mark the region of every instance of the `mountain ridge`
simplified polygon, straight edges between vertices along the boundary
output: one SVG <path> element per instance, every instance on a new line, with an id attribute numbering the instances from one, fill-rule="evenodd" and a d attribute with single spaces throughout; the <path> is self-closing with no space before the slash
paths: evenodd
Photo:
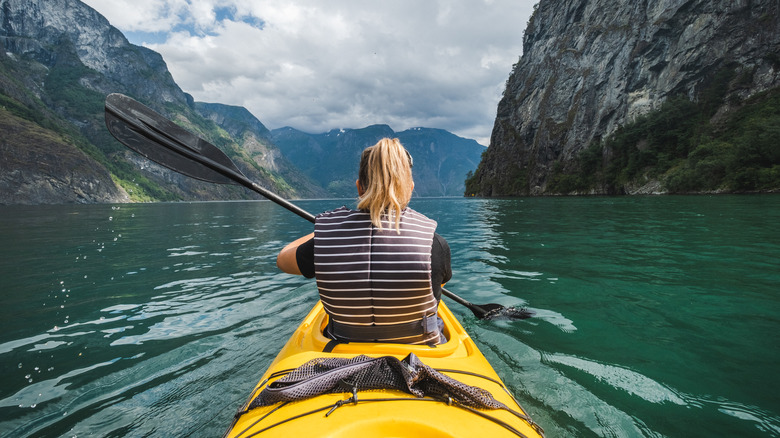
<path id="1" fill-rule="evenodd" d="M 271 135 L 281 152 L 326 189 L 330 196 L 351 197 L 355 195 L 355 181 L 357 177 L 360 155 L 365 147 L 371 146 L 383 137 L 398 138 L 414 159 L 413 173 L 415 182 L 414 196 L 428 197 L 451 196 L 462 196 L 465 188 L 465 178 L 475 169 L 485 148 L 474 140 L 462 138 L 443 129 L 419 127 L 397 132 L 385 124 L 375 124 L 362 128 L 337 128 L 320 134 L 311 134 L 289 127 L 278 128 L 271 131 Z"/>

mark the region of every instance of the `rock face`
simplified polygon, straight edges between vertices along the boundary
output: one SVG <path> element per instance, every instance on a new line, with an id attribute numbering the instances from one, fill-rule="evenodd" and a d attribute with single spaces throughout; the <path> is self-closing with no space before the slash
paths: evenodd
<path id="1" fill-rule="evenodd" d="M 549 175 L 556 163 L 565 163 L 590 144 L 608 136 L 622 125 L 660 106 L 669 97 L 683 95 L 695 101 L 721 70 L 730 69 L 736 73 L 719 113 L 723 114 L 748 97 L 780 85 L 780 6 L 776 0 L 649 0 L 626 1 L 605 0 L 541 0 L 525 31 L 523 55 L 508 80 L 503 97 L 499 104 L 489 147 L 475 175 L 478 196 L 545 194 Z"/>
<path id="2" fill-rule="evenodd" d="M 7 51 L 20 56 L 29 56 L 44 65 L 51 65 L 57 62 L 57 52 L 51 50 L 66 41 L 71 45 L 80 62 L 100 75 L 84 78 L 84 82 L 94 89 L 107 94 L 113 92 L 133 93 L 134 97 L 144 100 L 187 103 L 188 97 L 173 80 L 160 54 L 146 48 L 130 44 L 121 32 L 96 11 L 78 0 L 1 0 L 0 5 L 0 22 L 2 26 L 0 37 Z"/>
<path id="3" fill-rule="evenodd" d="M 17 117 L 0 109 L 0 131 L 4 134 L 0 142 L 0 204 L 56 203 L 126 202 L 129 198 L 126 192 L 115 185 L 107 169 L 95 162 L 82 151 L 30 122 Z"/>
<path id="4" fill-rule="evenodd" d="M 223 149 L 253 181 L 283 196 L 293 198 L 318 196 L 323 190 L 299 175 L 299 171 L 283 159 L 268 137 L 269 131 L 245 109 L 221 105 L 196 103 L 173 80 L 162 57 L 156 52 L 132 44 L 102 16 L 78 0 L 0 0 L 0 104 L 8 113 L 9 123 L 1 125 L 0 176 L 3 192 L 0 203 L 121 202 L 131 200 L 212 200 L 260 198 L 253 193 L 236 186 L 221 186 L 191 179 L 142 159 L 118 143 L 105 128 L 103 102 L 107 94 L 117 92 L 134 97 Z M 32 146 L 24 139 L 33 137 L 47 139 Z"/>

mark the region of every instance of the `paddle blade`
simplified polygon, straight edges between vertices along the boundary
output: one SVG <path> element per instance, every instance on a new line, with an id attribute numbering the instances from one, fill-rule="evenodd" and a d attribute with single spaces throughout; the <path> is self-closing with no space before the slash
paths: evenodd
<path id="1" fill-rule="evenodd" d="M 497 305 L 497 307 L 490 309 L 485 308 L 485 306 L 481 306 L 488 311 L 480 318 L 489 320 L 500 319 L 509 319 L 513 320 L 520 319 L 527 319 L 533 317 L 536 313 L 525 308 L 507 307 Z"/>
<path id="2" fill-rule="evenodd" d="M 127 96 L 115 93 L 108 96 L 105 103 L 105 115 L 107 128 L 115 138 L 132 150 L 153 161 L 170 169 L 196 179 L 221 184 L 235 184 L 236 180 L 225 175 L 225 169 L 243 176 L 233 162 L 217 147 L 182 128 L 148 107 Z M 215 167 L 225 168 L 218 172 Z"/>

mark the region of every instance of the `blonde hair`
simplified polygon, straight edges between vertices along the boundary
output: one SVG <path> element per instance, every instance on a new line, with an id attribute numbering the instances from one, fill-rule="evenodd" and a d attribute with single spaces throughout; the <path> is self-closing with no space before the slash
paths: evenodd
<path id="1" fill-rule="evenodd" d="M 361 156 L 358 181 L 364 193 L 358 199 L 358 209 L 369 212 L 372 224 L 381 230 L 382 226 L 381 221 L 384 215 L 391 221 L 395 221 L 395 228 L 400 234 L 400 216 L 402 211 L 408 204 L 411 198 L 414 186 L 411 169 L 412 165 L 411 156 L 397 139 L 384 138 L 374 145 L 365 149 Z"/>

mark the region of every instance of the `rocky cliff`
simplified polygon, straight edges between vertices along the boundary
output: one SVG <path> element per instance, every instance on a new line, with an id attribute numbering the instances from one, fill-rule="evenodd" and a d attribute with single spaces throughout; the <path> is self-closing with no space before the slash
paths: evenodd
<path id="1" fill-rule="evenodd" d="M 489 147 L 470 185 L 471 193 L 484 196 L 550 194 L 550 176 L 568 166 L 589 145 L 601 143 L 627 124 L 661 107 L 664 102 L 680 96 L 692 102 L 700 102 L 707 92 L 719 87 L 722 95 L 710 114 L 714 123 L 740 108 L 753 97 L 780 85 L 780 6 L 776 0 L 644 0 L 631 1 L 602 0 L 540 0 L 525 30 L 523 54 L 506 83 L 504 95 L 499 104 Z M 642 182 L 631 181 L 624 187 L 591 187 L 591 193 L 641 191 Z M 613 151 L 604 146 L 595 159 L 608 162 Z M 648 181 L 647 186 L 659 187 L 659 181 Z M 634 147 L 642 149 L 641 139 Z"/>
<path id="2" fill-rule="evenodd" d="M 220 186 L 187 178 L 142 159 L 115 141 L 104 127 L 103 100 L 108 93 L 119 92 L 135 97 L 222 148 L 251 179 L 285 197 L 310 197 L 320 195 L 323 190 L 300 176 L 299 171 L 283 159 L 268 137 L 268 130 L 245 109 L 197 103 L 176 84 L 159 53 L 133 45 L 100 14 L 78 0 L 0 0 L 0 101 L 5 119 L 0 129 L 0 203 L 115 202 L 157 200 L 198 200 L 256 198 L 260 196 L 235 186 Z M 31 143 L 32 138 L 43 140 Z"/>
<path id="3" fill-rule="evenodd" d="M 146 48 L 130 44 L 124 35 L 95 10 L 77 0 L 1 0 L 0 5 L 0 37 L 7 52 L 18 57 L 38 61 L 42 66 L 50 67 L 62 62 L 64 57 L 70 57 L 71 51 L 75 56 L 69 63 L 77 61 L 92 72 L 79 78 L 82 85 L 107 95 L 112 92 L 132 93 L 136 98 L 148 101 L 187 103 L 188 97 L 173 80 L 160 54 Z M 41 82 L 34 80 L 33 88 Z"/>
<path id="4" fill-rule="evenodd" d="M 0 204 L 29 204 L 33 199 L 35 203 L 76 203 L 125 202 L 129 200 L 128 193 L 115 185 L 108 170 L 73 144 L 66 141 L 60 136 L 29 121 L 16 116 L 4 109 L 0 109 L 0 170 Z"/>

